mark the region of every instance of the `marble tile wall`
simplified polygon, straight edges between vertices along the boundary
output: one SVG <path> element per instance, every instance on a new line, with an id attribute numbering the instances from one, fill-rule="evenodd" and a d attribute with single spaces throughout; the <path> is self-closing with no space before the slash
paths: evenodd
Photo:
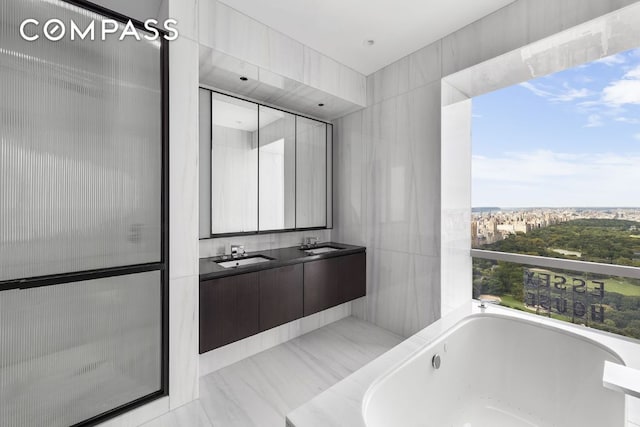
<path id="1" fill-rule="evenodd" d="M 362 106 L 366 105 L 366 81 L 365 76 L 257 21 L 216 0 L 199 0 L 200 43 L 204 46 L 241 60 L 282 77 L 322 91 L 342 99 Z"/>
<path id="2" fill-rule="evenodd" d="M 204 239 L 199 241 L 199 258 L 209 257 L 224 254 L 230 254 L 230 245 L 244 245 L 247 252 L 266 250 L 276 248 L 287 247 L 299 245 L 303 242 L 303 237 L 317 237 L 319 242 L 324 242 L 333 241 L 332 230 L 327 229 L 323 230 L 317 230 L 293 232 L 266 234 L 216 238 L 210 239 Z M 343 243 L 351 243 L 348 240 Z"/>
<path id="3" fill-rule="evenodd" d="M 353 314 L 401 335 L 409 336 L 438 318 L 440 310 L 439 249 L 440 205 L 439 197 L 440 173 L 439 165 L 440 151 L 440 84 L 439 65 L 429 64 L 429 54 L 437 58 L 440 48 L 436 43 L 368 77 L 370 107 L 335 121 L 336 137 L 334 161 L 335 197 L 334 239 L 367 245 L 367 297 L 353 303 Z"/>
<path id="4" fill-rule="evenodd" d="M 441 289 L 441 315 L 444 316 L 469 300 L 472 296 L 472 261 L 469 255 L 471 244 L 471 123 L 472 106 L 471 100 L 467 99 L 442 108 L 441 188 Z M 449 91 L 454 89 L 443 86 L 443 97 L 447 97 Z"/>
<path id="5" fill-rule="evenodd" d="M 636 3 L 605 15 L 575 26 L 499 56 L 446 76 L 442 81 L 450 89 L 455 88 L 463 97 L 473 97 L 555 72 L 561 69 L 570 68 L 636 47 L 640 44 L 640 28 L 637 24 L 640 20 L 640 4 Z M 443 105 L 447 105 L 457 100 L 443 99 Z"/>
<path id="6" fill-rule="evenodd" d="M 169 395 L 170 409 L 175 409 L 199 397 L 198 368 L 198 276 L 199 272 L 198 253 L 198 222 L 199 218 L 198 191 L 199 180 L 198 169 L 199 144 L 198 111 L 199 100 L 198 87 L 199 46 L 198 39 L 197 0 L 168 0 L 168 16 L 177 20 L 180 37 L 170 45 L 169 55 L 170 101 L 170 200 L 170 234 L 169 238 L 170 246 L 169 272 L 170 278 L 170 308 Z"/>
<path id="7" fill-rule="evenodd" d="M 334 239 L 367 245 L 368 297 L 353 303 L 353 314 L 406 337 L 440 317 L 444 301 L 447 307 L 470 295 L 468 274 L 463 272 L 471 263 L 460 247 L 467 237 L 468 210 L 455 200 L 446 199 L 445 193 L 460 191 L 461 182 L 448 171 L 443 172 L 443 154 L 454 168 L 469 168 L 470 159 L 458 151 L 465 146 L 441 148 L 441 78 L 458 71 L 635 2 L 630 0 L 599 1 L 595 0 L 520 0 L 460 30 L 395 62 L 367 77 L 367 108 L 335 120 L 335 198 Z M 446 269 L 446 276 L 441 273 L 442 264 Z"/>
<path id="8" fill-rule="evenodd" d="M 322 120 L 332 120 L 362 108 L 365 104 L 364 98 L 359 104 L 296 80 L 250 63 L 201 44 L 200 49 L 200 82 L 202 86 L 227 92 L 256 101 L 260 103 L 286 109 Z M 348 75 L 340 80 L 350 87 L 349 81 L 354 79 L 352 75 Z M 240 81 L 241 76 L 247 77 L 249 81 Z M 319 102 L 325 104 L 322 108 L 318 106 Z M 360 83 L 364 84 L 364 76 L 362 79 Z"/>
<path id="9" fill-rule="evenodd" d="M 519 0 L 474 23 L 442 39 L 442 75 L 445 76 L 483 61 L 497 56 L 559 32 L 623 7 L 638 2 L 635 0 Z"/>
<path id="10" fill-rule="evenodd" d="M 441 75 L 441 66 L 440 62 L 441 54 L 441 44 L 439 41 L 423 48 L 381 69 L 367 78 L 367 101 L 368 105 L 373 105 L 387 99 L 416 89 L 428 83 L 439 80 Z"/>
<path id="11" fill-rule="evenodd" d="M 362 105 L 366 105 L 366 79 L 362 75 L 330 58 L 304 45 L 304 73 L 303 82 L 312 87 L 320 88 L 329 93 L 340 96 L 352 102 Z"/>

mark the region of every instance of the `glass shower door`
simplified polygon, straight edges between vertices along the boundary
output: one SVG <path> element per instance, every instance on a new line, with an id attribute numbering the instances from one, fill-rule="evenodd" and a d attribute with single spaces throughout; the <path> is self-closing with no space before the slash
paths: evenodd
<path id="1" fill-rule="evenodd" d="M 0 425 L 4 427 L 67 426 L 118 413 L 134 402 L 149 400 L 167 394 L 167 233 L 167 181 L 166 170 L 167 136 L 163 126 L 166 116 L 166 40 L 119 39 L 120 31 L 102 41 L 98 30 L 94 40 L 66 37 L 56 42 L 45 38 L 41 28 L 48 19 L 58 18 L 69 30 L 72 22 L 83 30 L 93 22 L 97 31 L 106 17 L 101 10 L 89 10 L 58 0 L 0 0 L 0 221 Z M 39 21 L 28 30 L 41 36 L 33 42 L 22 39 L 19 26 L 27 18 Z M 140 34 L 151 35 L 139 27 Z"/>

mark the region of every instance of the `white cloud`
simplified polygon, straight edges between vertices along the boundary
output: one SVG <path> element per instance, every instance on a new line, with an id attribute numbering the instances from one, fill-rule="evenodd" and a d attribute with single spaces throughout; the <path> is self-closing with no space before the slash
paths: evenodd
<path id="1" fill-rule="evenodd" d="M 602 96 L 603 102 L 613 106 L 617 106 L 629 104 L 640 104 L 640 66 L 631 70 L 624 75 L 622 79 L 611 82 L 608 86 L 603 89 Z"/>
<path id="2" fill-rule="evenodd" d="M 577 77 L 576 76 L 575 81 L 581 84 L 586 84 L 594 82 L 594 79 L 585 75 L 581 75 Z"/>
<path id="3" fill-rule="evenodd" d="M 546 150 L 539 150 L 530 152 L 505 153 L 504 157 L 496 158 L 491 158 L 480 156 L 473 156 L 473 178 L 492 181 L 502 181 L 507 180 L 511 182 L 528 183 L 539 183 L 552 176 L 566 176 L 575 173 L 573 162 L 576 156 L 570 154 L 562 153 L 556 153 Z"/>
<path id="4" fill-rule="evenodd" d="M 591 95 L 591 93 L 587 88 L 579 89 L 575 89 L 565 86 L 566 91 L 558 94 L 550 98 L 551 101 L 555 101 L 568 102 L 578 99 L 587 97 Z"/>
<path id="5" fill-rule="evenodd" d="M 536 95 L 542 97 L 548 97 L 552 95 L 551 93 L 538 88 L 536 86 L 529 82 L 522 82 L 524 83 L 520 83 L 520 86 L 525 88 L 529 90 Z"/>
<path id="6" fill-rule="evenodd" d="M 640 66 L 637 67 L 632 69 L 626 73 L 625 72 L 624 78 L 629 79 L 640 79 Z"/>
<path id="7" fill-rule="evenodd" d="M 573 88 L 565 83 L 562 89 L 548 90 L 535 85 L 529 82 L 520 83 L 520 86 L 525 88 L 540 97 L 546 98 L 553 102 L 569 102 L 591 96 L 592 92 L 586 88 L 578 89 Z"/>
<path id="8" fill-rule="evenodd" d="M 640 119 L 638 118 L 632 118 L 621 116 L 619 117 L 617 117 L 614 119 L 615 121 L 630 124 L 640 124 Z"/>
<path id="9" fill-rule="evenodd" d="M 603 101 L 611 105 L 616 106 L 630 104 L 640 104 L 640 80 L 621 80 L 614 82 L 608 86 L 603 91 Z"/>
<path id="10" fill-rule="evenodd" d="M 633 138 L 640 141 L 640 133 L 637 133 L 633 135 Z"/>
<path id="11" fill-rule="evenodd" d="M 603 122 L 601 116 L 597 114 L 592 114 L 588 116 L 587 123 L 584 127 L 599 127 L 603 126 Z"/>
<path id="12" fill-rule="evenodd" d="M 602 58 L 594 62 L 609 66 L 613 66 L 622 64 L 626 63 L 626 58 L 621 54 L 618 54 L 614 55 Z"/>
<path id="13" fill-rule="evenodd" d="M 640 186 L 633 185 L 640 180 L 640 153 L 619 154 L 615 153 L 579 154 L 556 153 L 545 149 L 531 152 L 507 153 L 500 157 L 473 156 L 473 206 L 623 206 L 636 204 L 640 197 Z"/>
<path id="14" fill-rule="evenodd" d="M 577 104 L 578 106 L 579 107 L 585 110 L 593 109 L 602 106 L 602 102 L 599 100 L 593 100 L 589 101 L 584 101 Z"/>

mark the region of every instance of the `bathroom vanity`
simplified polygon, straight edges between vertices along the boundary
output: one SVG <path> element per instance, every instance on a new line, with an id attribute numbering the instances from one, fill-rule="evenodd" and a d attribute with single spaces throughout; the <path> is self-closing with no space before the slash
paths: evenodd
<path id="1" fill-rule="evenodd" d="M 200 331 L 199 350 L 200 354 L 275 327 L 366 295 L 366 251 L 364 247 L 329 242 L 310 248 L 292 247 L 255 252 L 234 258 L 221 256 L 200 259 L 200 283 L 199 287 L 200 317 Z"/>

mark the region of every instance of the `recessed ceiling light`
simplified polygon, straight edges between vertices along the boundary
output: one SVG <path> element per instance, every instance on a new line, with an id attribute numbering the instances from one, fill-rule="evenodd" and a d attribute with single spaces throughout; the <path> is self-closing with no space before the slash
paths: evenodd
<path id="1" fill-rule="evenodd" d="M 368 39 L 363 42 L 363 44 L 366 46 L 373 46 L 375 44 L 375 40 L 371 39 Z"/>
<path id="2" fill-rule="evenodd" d="M 242 81 L 247 81 L 248 79 L 247 77 L 243 76 L 241 76 L 240 79 Z"/>

